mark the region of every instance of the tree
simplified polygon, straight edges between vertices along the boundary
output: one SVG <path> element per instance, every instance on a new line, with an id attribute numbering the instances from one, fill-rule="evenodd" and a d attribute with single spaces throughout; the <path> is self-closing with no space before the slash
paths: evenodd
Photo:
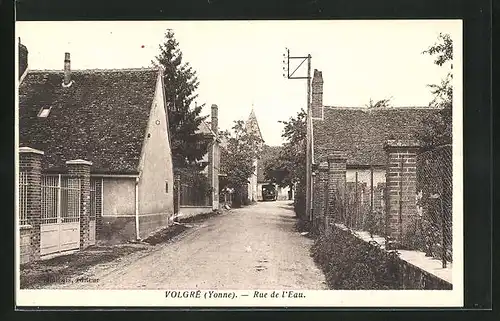
<path id="1" fill-rule="evenodd" d="M 285 140 L 283 147 L 278 155 L 267 161 L 264 165 L 265 170 L 264 174 L 266 178 L 282 187 L 293 185 L 303 180 L 305 183 L 305 176 L 306 152 L 305 148 L 306 128 L 306 112 L 302 109 L 295 118 L 291 117 L 288 121 L 278 121 L 284 125 L 282 136 Z"/>
<path id="2" fill-rule="evenodd" d="M 369 104 L 365 105 L 367 108 L 373 108 L 390 107 L 391 105 L 391 103 L 392 97 L 390 98 L 388 98 L 380 100 L 376 102 L 375 102 L 370 98 Z"/>
<path id="3" fill-rule="evenodd" d="M 183 56 L 173 31 L 169 29 L 166 33 L 164 43 L 159 45 L 160 53 L 152 63 L 156 66 L 161 65 L 165 68 L 164 74 L 165 98 L 168 107 L 169 127 L 171 138 L 171 145 L 174 169 L 189 167 L 201 169 L 197 162 L 202 159 L 208 150 L 208 142 L 201 133 L 197 133 L 198 127 L 206 117 L 200 117 L 201 110 L 205 104 L 191 108 L 192 104 L 198 96 L 196 93 L 199 83 L 196 73 L 188 63 L 183 63 Z"/>
<path id="4" fill-rule="evenodd" d="M 453 76 L 452 72 L 453 66 L 452 62 L 453 56 L 453 43 L 449 34 L 439 34 L 438 41 L 433 45 L 423 52 L 423 54 L 428 54 L 435 57 L 434 63 L 439 66 L 446 66 L 449 62 L 449 70 L 440 84 L 433 84 L 429 85 L 434 96 L 433 100 L 429 104 L 429 106 L 441 108 L 437 114 L 431 114 L 425 119 L 423 128 L 419 131 L 418 136 L 423 145 L 424 149 L 429 149 L 439 145 L 451 144 L 452 140 L 452 111 L 453 91 L 452 82 Z"/>
<path id="5" fill-rule="evenodd" d="M 247 131 L 244 121 L 235 121 L 231 132 L 227 131 L 221 133 L 222 139 L 224 143 L 221 146 L 221 172 L 227 175 L 225 180 L 227 188 L 233 188 L 236 194 L 235 205 L 237 206 L 241 205 L 244 194 L 245 188 L 249 182 L 249 178 L 255 171 L 254 160 L 258 158 L 263 141 L 259 136 L 252 132 Z"/>
<path id="6" fill-rule="evenodd" d="M 306 175 L 306 137 L 307 133 L 306 120 L 307 116 L 306 112 L 302 109 L 295 118 L 291 117 L 288 121 L 280 121 L 284 126 L 282 136 L 285 140 L 283 147 L 280 152 L 276 157 L 265 164 L 265 174 L 266 178 L 282 187 L 287 186 L 291 187 L 296 186 L 295 192 L 294 205 L 295 212 L 298 217 L 302 217 L 305 213 Z"/>

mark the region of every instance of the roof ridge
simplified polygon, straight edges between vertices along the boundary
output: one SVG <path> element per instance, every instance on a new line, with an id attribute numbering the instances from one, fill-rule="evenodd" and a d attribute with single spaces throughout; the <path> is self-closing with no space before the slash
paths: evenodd
<path id="1" fill-rule="evenodd" d="M 375 107 L 369 108 L 371 107 L 350 106 L 322 106 L 330 109 L 349 110 L 361 110 L 365 111 L 380 110 L 409 109 L 424 109 L 428 110 L 435 109 L 442 109 L 441 107 L 425 106 L 402 106 L 380 107 Z"/>
<path id="2" fill-rule="evenodd" d="M 103 68 L 83 69 L 73 69 L 70 71 L 75 72 L 113 72 L 134 71 L 157 71 L 161 68 L 155 67 L 139 67 L 137 68 L 113 68 L 107 69 Z M 48 72 L 55 72 L 62 73 L 65 71 L 62 69 L 29 69 L 28 73 L 29 72 L 37 73 Z"/>

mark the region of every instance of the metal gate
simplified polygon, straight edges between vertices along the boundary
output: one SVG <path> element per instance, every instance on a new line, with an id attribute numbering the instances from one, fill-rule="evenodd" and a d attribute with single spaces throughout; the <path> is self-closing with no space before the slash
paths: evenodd
<path id="1" fill-rule="evenodd" d="M 72 178 L 62 175 L 42 175 L 41 186 L 41 235 L 40 244 L 41 256 L 60 253 L 71 250 L 79 249 L 80 245 L 80 199 L 81 181 L 77 178 Z"/>
<path id="2" fill-rule="evenodd" d="M 90 184 L 90 204 L 89 229 L 89 244 L 91 245 L 95 245 L 96 243 L 96 226 L 97 206 L 97 202 L 98 184 L 96 179 L 91 179 Z"/>

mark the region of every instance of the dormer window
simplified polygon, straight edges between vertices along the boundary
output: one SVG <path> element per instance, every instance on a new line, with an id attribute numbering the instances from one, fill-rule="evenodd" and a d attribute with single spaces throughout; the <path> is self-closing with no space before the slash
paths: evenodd
<path id="1" fill-rule="evenodd" d="M 38 117 L 43 118 L 49 117 L 48 116 L 50 112 L 51 108 L 52 107 L 45 107 L 41 109 L 38 114 Z"/>

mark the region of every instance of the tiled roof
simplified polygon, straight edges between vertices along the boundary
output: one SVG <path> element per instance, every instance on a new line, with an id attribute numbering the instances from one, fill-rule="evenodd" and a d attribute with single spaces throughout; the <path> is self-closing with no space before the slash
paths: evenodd
<path id="1" fill-rule="evenodd" d="M 45 151 L 43 168 L 57 170 L 65 167 L 65 161 L 73 159 L 85 159 L 93 162 L 92 171 L 97 172 L 122 173 L 133 173 L 137 172 L 145 134 L 154 94 L 158 71 L 153 69 L 129 69 L 125 70 L 102 70 L 72 71 L 73 84 L 66 88 L 62 87 L 63 71 L 29 71 L 20 86 L 19 93 L 19 132 L 20 146 L 26 146 Z M 51 108 L 47 118 L 41 118 L 37 116 L 41 108 Z"/>
<path id="2" fill-rule="evenodd" d="M 280 146 L 272 146 L 264 145 L 262 150 L 261 157 L 258 161 L 257 172 L 257 181 L 260 182 L 266 182 L 265 175 L 264 176 L 265 165 L 268 160 L 273 158 L 277 156 L 279 153 L 282 147 Z"/>
<path id="3" fill-rule="evenodd" d="M 347 152 L 347 165 L 384 165 L 386 161 L 386 155 L 383 146 L 384 142 L 389 139 L 415 139 L 415 135 L 423 119 L 428 113 L 437 111 L 437 109 L 426 107 L 402 107 L 384 108 L 334 107 L 324 106 L 324 120 L 313 120 L 314 150 L 315 163 L 318 163 L 334 150 Z"/>

